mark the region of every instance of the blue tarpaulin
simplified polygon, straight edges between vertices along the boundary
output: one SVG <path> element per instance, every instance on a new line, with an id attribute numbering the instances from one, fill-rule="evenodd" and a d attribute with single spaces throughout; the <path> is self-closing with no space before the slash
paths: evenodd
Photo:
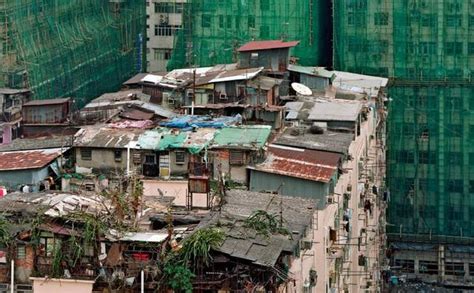
<path id="1" fill-rule="evenodd" d="M 242 121 L 242 117 L 238 114 L 237 116 L 231 117 L 224 116 L 224 117 L 213 118 L 209 116 L 202 116 L 190 115 L 178 117 L 165 122 L 160 123 L 161 126 L 172 128 L 186 129 L 187 128 L 221 128 L 234 125 L 240 124 Z"/>

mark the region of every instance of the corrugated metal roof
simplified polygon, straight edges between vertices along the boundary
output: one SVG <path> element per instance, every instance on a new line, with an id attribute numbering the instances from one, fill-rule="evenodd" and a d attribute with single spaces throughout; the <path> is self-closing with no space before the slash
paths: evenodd
<path id="1" fill-rule="evenodd" d="M 258 77 L 248 82 L 247 86 L 249 86 L 258 89 L 266 90 L 270 90 L 277 85 L 280 85 L 283 81 L 282 79 L 278 79 L 265 76 L 258 76 Z"/>
<path id="2" fill-rule="evenodd" d="M 297 46 L 299 43 L 299 41 L 294 41 L 286 42 L 279 40 L 268 40 L 264 41 L 255 41 L 249 42 L 245 44 L 238 49 L 238 52 L 252 51 L 267 50 L 272 49 L 289 48 Z"/>
<path id="3" fill-rule="evenodd" d="M 326 78 L 328 79 L 332 79 L 336 77 L 336 75 L 333 71 L 329 71 L 327 70 L 323 67 L 301 66 L 299 65 L 289 64 L 288 69 L 290 71 L 296 72 L 304 74 L 309 75 Z"/>
<path id="4" fill-rule="evenodd" d="M 131 85 L 140 83 L 141 81 L 148 73 L 138 73 L 138 74 L 134 76 L 128 80 L 123 83 L 123 85 Z"/>
<path id="5" fill-rule="evenodd" d="M 156 85 L 160 83 L 160 82 L 163 78 L 163 76 L 151 74 L 148 74 L 144 76 L 140 81 L 144 83 L 150 83 Z"/>
<path id="6" fill-rule="evenodd" d="M 361 93 L 365 93 L 372 97 L 377 96 L 380 89 L 386 87 L 389 80 L 386 78 L 371 76 L 339 71 L 334 71 L 336 77 L 333 83 L 335 87 L 348 91 Z"/>
<path id="7" fill-rule="evenodd" d="M 150 120 L 153 118 L 154 114 L 154 113 L 147 112 L 138 110 L 139 109 L 127 109 L 127 110 L 121 113 L 120 114 L 119 116 L 123 118 L 134 120 Z"/>
<path id="8" fill-rule="evenodd" d="M 159 243 L 161 243 L 168 238 L 168 234 L 166 233 L 141 232 L 135 232 L 131 233 L 127 233 L 122 237 L 119 239 L 120 241 L 135 242 Z"/>
<path id="9" fill-rule="evenodd" d="M 254 167 L 253 169 L 264 172 L 299 178 L 314 181 L 322 182 L 326 183 L 330 181 L 337 169 L 340 161 L 341 156 L 337 154 L 325 152 L 272 145 L 269 149 L 269 153 L 265 162 Z"/>
<path id="10" fill-rule="evenodd" d="M 259 67 L 259 68 L 237 69 L 239 70 L 224 71 L 220 73 L 214 78 L 209 81 L 209 83 L 215 83 L 231 81 L 246 80 L 250 80 L 257 76 L 257 75 L 263 71 L 264 67 Z"/>
<path id="11" fill-rule="evenodd" d="M 4 88 L 0 88 L 0 94 L 16 94 L 27 93 L 31 91 L 28 89 L 20 89 Z"/>
<path id="12" fill-rule="evenodd" d="M 252 126 L 244 126 L 232 127 L 224 128 L 217 132 L 212 147 L 215 148 L 224 148 L 229 147 L 246 148 L 255 149 L 262 148 L 267 141 L 270 135 L 271 131 L 271 126 L 261 125 L 254 125 Z"/>
<path id="13" fill-rule="evenodd" d="M 38 100 L 34 100 L 23 104 L 23 107 L 34 106 L 52 105 L 61 104 L 68 102 L 72 101 L 71 100 L 70 98 L 59 98 L 57 99 L 52 99 Z"/>
<path id="14" fill-rule="evenodd" d="M 69 148 L 55 148 L 53 149 L 46 149 L 23 151 L 4 152 L 0 153 L 0 171 L 23 170 L 30 169 L 34 169 L 41 168 L 46 166 L 58 157 Z"/>
<path id="15" fill-rule="evenodd" d="M 318 121 L 356 121 L 362 109 L 362 104 L 360 101 L 340 100 L 333 99 L 331 100 L 319 100 L 315 102 L 313 108 L 312 108 L 308 118 L 309 120 Z"/>
<path id="16" fill-rule="evenodd" d="M 72 146 L 72 136 L 54 136 L 52 137 L 31 138 L 17 139 L 13 140 L 10 144 L 0 146 L 0 152 L 13 151 L 32 150 L 54 148 L 67 147 Z"/>
<path id="17" fill-rule="evenodd" d="M 140 135 L 146 131 L 143 129 L 117 129 L 102 127 L 93 126 L 89 127 L 83 127 L 76 135 L 74 145 L 80 147 L 114 148 L 127 148 L 128 145 L 132 148 L 138 148 L 136 144 Z"/>

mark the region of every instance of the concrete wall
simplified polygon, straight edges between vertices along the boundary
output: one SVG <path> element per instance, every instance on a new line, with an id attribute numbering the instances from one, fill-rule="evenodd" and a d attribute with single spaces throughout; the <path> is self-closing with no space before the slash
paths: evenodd
<path id="1" fill-rule="evenodd" d="M 81 156 L 81 149 L 79 146 L 76 150 L 76 166 L 82 168 L 105 170 L 107 169 L 119 172 L 125 172 L 127 169 L 127 149 L 109 149 L 91 148 L 91 160 L 84 160 Z M 137 152 L 136 150 L 130 150 L 130 166 L 131 170 L 135 170 L 139 168 L 140 164 L 133 164 L 133 154 Z M 115 150 L 121 151 L 121 160 L 116 162 L 115 158 Z"/>
<path id="2" fill-rule="evenodd" d="M 345 288 L 350 292 L 362 292 L 361 286 L 365 285 L 367 280 L 363 274 L 348 274 L 343 272 L 364 272 L 364 267 L 358 265 L 358 256 L 362 254 L 368 257 L 368 275 L 373 275 L 378 268 L 376 260 L 379 252 L 378 242 L 368 240 L 375 237 L 375 231 L 379 222 L 377 209 L 375 207 L 372 216 L 364 212 L 360 195 L 361 191 L 359 183 L 366 179 L 360 176 L 359 159 L 367 155 L 376 157 L 375 139 L 369 139 L 371 134 L 375 134 L 374 117 L 370 114 L 369 121 L 362 122 L 361 133 L 352 143 L 349 148 L 349 152 L 354 158 L 350 161 L 345 161 L 342 166 L 347 172 L 339 176 L 333 195 L 333 204 L 327 204 L 324 209 L 316 211 L 314 216 L 312 234 L 307 235 L 307 239 L 314 241 L 311 249 L 301 252 L 300 257 L 294 260 L 290 267 L 290 272 L 294 273 L 295 283 L 290 285 L 292 292 L 305 292 L 303 287 L 305 282 L 309 277 L 309 271 L 315 268 L 318 276 L 316 286 L 309 288 L 309 292 L 328 292 L 330 288 L 337 288 L 341 291 Z M 343 193 L 351 194 L 348 203 L 348 207 L 352 212 L 349 234 L 342 227 Z M 329 239 L 331 229 L 336 229 L 337 241 L 333 242 Z M 361 239 L 360 249 L 357 245 L 363 227 L 368 231 Z M 295 187 L 290 191 L 295 191 L 304 186 L 295 182 L 290 186 Z M 279 186 L 281 181 L 276 178 L 272 180 L 274 186 Z M 342 260 L 338 271 L 335 264 L 338 258 Z M 251 180 L 257 179 L 256 172 L 252 171 Z M 250 184 L 261 185 L 262 180 Z M 374 167 L 370 167 L 375 174 L 378 170 Z M 376 166 L 369 161 L 366 165 Z M 329 281 L 330 277 L 334 280 L 331 285 Z M 265 176 L 266 182 L 270 176 Z M 285 184 L 287 191 L 289 185 Z M 335 224 L 339 222 L 339 227 Z"/>
<path id="3" fill-rule="evenodd" d="M 218 178 L 219 173 L 224 173 L 224 176 L 230 176 L 230 180 L 240 183 L 247 184 L 247 165 L 250 159 L 250 154 L 244 151 L 244 165 L 238 165 L 230 164 L 229 160 L 230 154 L 230 150 L 226 149 L 222 149 L 214 152 L 213 157 L 214 179 Z"/>
<path id="4" fill-rule="evenodd" d="M 77 280 L 65 279 L 59 279 L 37 278 L 30 278 L 33 282 L 33 291 L 36 293 L 66 292 L 71 293 L 88 293 L 92 292 L 94 281 Z"/>
<path id="5" fill-rule="evenodd" d="M 182 13 L 178 11 L 173 11 L 176 13 L 171 13 L 155 12 L 155 3 L 163 3 L 183 5 L 179 3 L 186 3 L 186 0 L 146 0 L 147 5 L 146 9 L 147 19 L 147 50 L 146 54 L 147 60 L 147 70 L 150 72 L 159 72 L 166 71 L 168 53 L 171 54 L 174 47 L 176 33 L 179 32 L 182 27 L 183 19 Z M 169 25 L 175 28 L 171 30 L 172 34 L 170 35 L 155 35 L 155 25 L 160 25 L 160 23 L 165 17 Z"/>
<path id="6" fill-rule="evenodd" d="M 183 150 L 184 154 L 184 159 L 185 159 L 183 164 L 180 164 L 176 163 L 176 151 L 172 151 L 169 153 L 170 157 L 170 163 L 171 175 L 174 176 L 183 176 L 188 175 L 188 171 L 189 157 L 189 153 L 185 150 Z"/>
<path id="7" fill-rule="evenodd" d="M 173 206 L 186 207 L 186 196 L 188 188 L 188 180 L 178 181 L 152 180 L 143 180 L 144 194 L 145 197 L 174 197 Z M 198 207 L 202 208 L 206 207 L 207 201 L 207 194 L 193 194 L 193 207 Z"/>

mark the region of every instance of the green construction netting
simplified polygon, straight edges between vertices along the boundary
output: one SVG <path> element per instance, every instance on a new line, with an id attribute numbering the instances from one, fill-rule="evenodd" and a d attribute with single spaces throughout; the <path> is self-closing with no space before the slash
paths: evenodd
<path id="1" fill-rule="evenodd" d="M 237 60 L 236 49 L 245 43 L 252 40 L 260 40 L 281 39 L 286 41 L 293 40 L 299 40 L 300 44 L 292 50 L 292 55 L 299 58 L 298 63 L 305 65 L 325 65 L 330 63 L 328 52 L 329 48 L 330 7 L 324 4 L 326 0 L 239 0 L 229 1 L 207 0 L 190 0 L 183 10 L 183 29 L 178 33 L 172 58 L 168 65 L 168 70 L 172 69 L 193 66 L 204 66 L 236 62 Z"/>
<path id="2" fill-rule="evenodd" d="M 2 65 L 0 80 L 0 86 L 15 87 L 28 87 L 32 89 L 35 99 L 57 98 L 66 96 L 75 98 L 79 106 L 91 99 L 107 91 L 117 90 L 123 81 L 142 69 L 143 46 L 145 41 L 145 1 L 136 1 L 132 0 L 122 1 L 71 0 L 67 1 L 46 0 L 0 0 L 0 49 L 0 61 Z"/>
<path id="3" fill-rule="evenodd" d="M 388 186 L 391 192 L 388 214 L 388 232 L 399 235 L 410 234 L 421 235 L 474 237 L 474 169 L 470 166 L 474 164 L 474 43 L 474 7 L 470 1 L 458 0 L 377 0 L 344 0 L 334 2 L 334 63 L 336 69 L 369 74 L 387 76 L 391 81 L 390 95 L 392 99 L 389 115 L 388 162 Z"/>

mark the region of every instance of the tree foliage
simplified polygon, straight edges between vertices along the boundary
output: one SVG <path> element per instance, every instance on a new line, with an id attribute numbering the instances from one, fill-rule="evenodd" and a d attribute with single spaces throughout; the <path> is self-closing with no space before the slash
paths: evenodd
<path id="1" fill-rule="evenodd" d="M 188 238 L 184 240 L 182 248 L 180 252 L 185 262 L 193 261 L 197 264 L 201 264 L 208 265 L 210 260 L 212 259 L 210 251 L 219 247 L 225 241 L 225 236 L 223 232 L 215 228 L 206 228 L 199 230 L 193 234 Z"/>
<path id="2" fill-rule="evenodd" d="M 259 234 L 267 236 L 271 234 L 279 234 L 288 235 L 289 231 L 282 226 L 282 219 L 279 219 L 277 215 L 270 214 L 266 211 L 262 210 L 257 210 L 244 221 L 244 227 L 255 230 Z"/>

